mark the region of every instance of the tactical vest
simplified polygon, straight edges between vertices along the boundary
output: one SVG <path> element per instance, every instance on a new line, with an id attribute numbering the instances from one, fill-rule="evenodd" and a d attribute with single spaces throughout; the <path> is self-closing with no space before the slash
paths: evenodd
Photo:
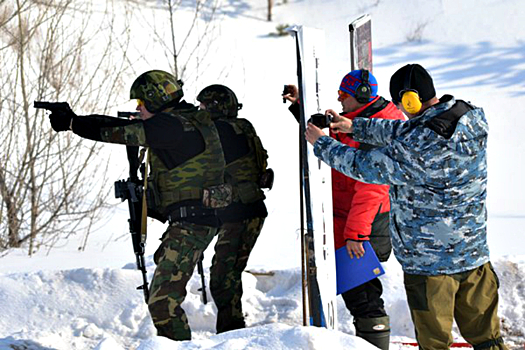
<path id="1" fill-rule="evenodd" d="M 151 151 L 150 160 L 151 171 L 148 180 L 148 185 L 153 191 L 156 210 L 164 214 L 167 207 L 185 200 L 202 200 L 204 189 L 222 184 L 224 179 L 225 161 L 218 132 L 208 113 L 191 109 L 187 110 L 168 111 L 164 113 L 170 114 L 181 122 L 185 131 L 197 129 L 201 134 L 205 143 L 205 150 L 201 153 L 172 169 L 168 169 L 156 154 Z"/>
<path id="2" fill-rule="evenodd" d="M 232 162 L 226 165 L 225 177 L 225 181 L 233 186 L 233 190 L 234 200 L 247 204 L 255 202 L 266 198 L 259 185 L 259 180 L 261 175 L 267 168 L 267 163 L 268 155 L 254 129 L 250 122 L 245 119 L 239 118 L 231 119 L 220 119 L 229 123 L 237 134 L 244 134 L 247 138 L 250 151 L 247 154 Z"/>

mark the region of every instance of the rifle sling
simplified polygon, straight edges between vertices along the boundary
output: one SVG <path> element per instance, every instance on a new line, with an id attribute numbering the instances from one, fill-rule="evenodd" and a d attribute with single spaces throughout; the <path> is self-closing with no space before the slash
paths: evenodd
<path id="1" fill-rule="evenodd" d="M 146 152 L 147 152 L 147 158 L 145 163 L 144 182 L 143 192 L 142 199 L 142 207 L 141 230 L 141 239 L 142 243 L 146 243 L 147 231 L 147 200 L 146 196 L 147 186 L 148 182 L 147 181 L 148 167 L 150 159 L 150 152 L 149 147 Z"/>

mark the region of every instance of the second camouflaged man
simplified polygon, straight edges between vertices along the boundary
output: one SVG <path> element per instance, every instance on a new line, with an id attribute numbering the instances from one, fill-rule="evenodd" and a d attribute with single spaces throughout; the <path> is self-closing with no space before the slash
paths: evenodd
<path id="1" fill-rule="evenodd" d="M 252 124 L 246 119 L 238 118 L 238 112 L 242 107 L 233 91 L 224 85 L 210 85 L 202 90 L 196 98 L 200 103 L 200 108 L 209 112 L 219 131 L 226 162 L 225 179 L 233 187 L 233 203 L 225 208 L 217 210 L 221 225 L 210 272 L 210 289 L 218 310 L 216 326 L 217 333 L 245 327 L 241 301 L 243 292 L 241 275 L 247 264 L 249 256 L 262 229 L 267 212 L 264 202 L 265 196 L 261 188 L 271 188 L 273 181 L 273 171 L 267 168 L 267 154 Z"/>

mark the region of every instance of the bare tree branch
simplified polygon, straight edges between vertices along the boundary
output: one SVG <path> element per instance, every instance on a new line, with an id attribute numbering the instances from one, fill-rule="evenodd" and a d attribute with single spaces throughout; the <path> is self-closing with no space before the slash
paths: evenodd
<path id="1" fill-rule="evenodd" d="M 16 0 L 14 6 L 4 6 L 0 11 L 0 141 L 3 146 L 0 154 L 0 251 L 13 247 L 26 246 L 30 255 L 42 247 L 51 248 L 61 240 L 80 231 L 84 233 L 80 249 L 85 247 L 90 232 L 108 205 L 110 188 L 106 173 L 98 170 L 108 168 L 108 158 L 103 152 L 103 146 L 68 133 L 53 133 L 45 113 L 32 109 L 31 102 L 39 99 L 68 101 L 74 110 L 100 109 L 102 114 L 122 96 L 122 76 L 131 70 L 127 56 L 130 41 L 128 12 L 123 25 L 117 29 L 113 2 L 109 1 L 102 13 L 97 13 L 98 21 L 93 21 L 91 5 L 75 0 Z M 119 64 L 115 67 L 114 52 L 118 52 Z"/>

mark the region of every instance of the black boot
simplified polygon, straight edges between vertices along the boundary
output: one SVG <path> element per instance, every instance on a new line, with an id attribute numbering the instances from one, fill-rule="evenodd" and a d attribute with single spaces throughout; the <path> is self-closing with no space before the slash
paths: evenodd
<path id="1" fill-rule="evenodd" d="M 244 318 L 237 317 L 233 316 L 231 308 L 227 307 L 218 311 L 217 315 L 216 330 L 217 334 L 237 329 L 245 328 Z"/>
<path id="2" fill-rule="evenodd" d="M 389 316 L 382 316 L 384 317 L 370 318 L 354 318 L 354 324 L 356 331 L 356 336 L 361 337 L 382 350 L 388 350 L 389 348 L 390 333 Z"/>

